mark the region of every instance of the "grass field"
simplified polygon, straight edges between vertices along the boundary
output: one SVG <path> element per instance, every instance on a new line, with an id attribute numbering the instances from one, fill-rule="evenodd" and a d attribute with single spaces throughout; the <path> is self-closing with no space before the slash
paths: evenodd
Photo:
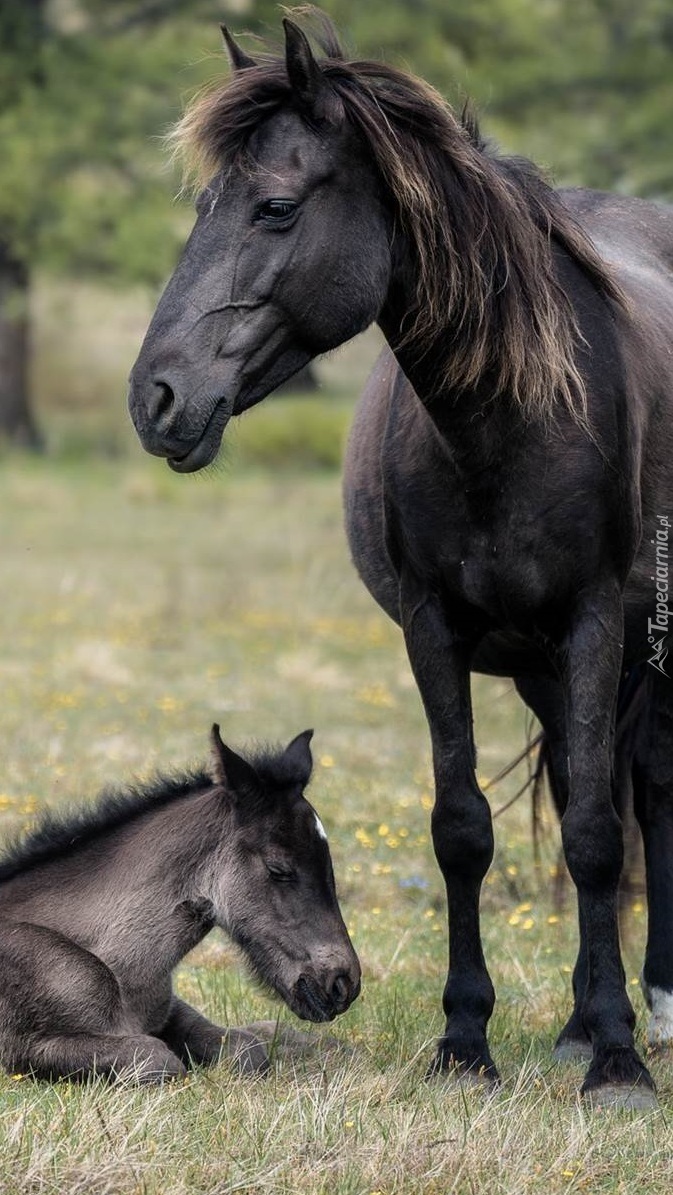
<path id="1" fill-rule="evenodd" d="M 444 897 L 429 838 L 431 787 L 426 729 L 398 631 L 379 613 L 351 570 L 341 523 L 338 473 L 255 473 L 235 468 L 182 480 L 134 449 L 115 460 L 5 458 L 0 469 L 3 590 L 0 833 L 10 837 L 45 804 L 93 798 L 100 785 L 203 759 L 213 719 L 233 745 L 255 738 L 282 740 L 314 725 L 315 771 L 311 794 L 329 833 L 344 912 L 364 967 L 363 994 L 354 1007 L 331 1029 L 351 1050 L 329 1051 L 317 1028 L 315 1053 L 306 1060 L 279 1059 L 267 1081 L 237 1079 L 225 1066 L 193 1074 L 185 1085 L 154 1091 L 62 1084 L 51 1087 L 13 1076 L 0 1077 L 0 1192 L 174 1195 L 274 1192 L 343 1195 L 442 1195 L 446 1193 L 669 1192 L 673 1183 L 673 1062 L 653 1061 L 662 1110 L 648 1115 L 589 1113 L 576 1099 L 582 1071 L 550 1064 L 552 1042 L 567 1011 L 575 938 L 572 903 L 557 911 L 550 897 L 559 839 L 551 818 L 535 865 L 526 802 L 519 802 L 497 820 L 497 854 L 484 889 L 484 943 L 499 999 L 490 1036 L 504 1085 L 490 1098 L 422 1078 L 437 1033 L 446 954 Z M 231 946 L 214 934 L 179 970 L 177 989 L 214 1018 L 238 1023 L 284 1014 L 248 982 Z M 475 693 L 480 774 L 490 777 L 525 743 L 526 719 L 507 682 L 477 679 Z M 626 965 L 643 1042 L 644 1011 L 636 983 L 645 931 L 643 906 L 636 900 L 626 930 Z M 504 804 L 525 777 L 519 772 L 492 791 L 494 809 Z"/>

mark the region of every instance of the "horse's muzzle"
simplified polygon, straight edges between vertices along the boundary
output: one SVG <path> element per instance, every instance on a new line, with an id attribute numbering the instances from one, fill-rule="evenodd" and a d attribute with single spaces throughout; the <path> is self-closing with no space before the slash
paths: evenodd
<path id="1" fill-rule="evenodd" d="M 128 402 L 130 414 L 143 447 L 149 453 L 166 459 L 175 472 L 195 472 L 211 463 L 219 450 L 224 430 L 233 410 L 234 402 L 223 395 L 212 398 L 201 397 L 200 403 L 194 398 L 187 400 L 180 393 L 182 388 L 167 376 L 153 378 L 131 376 Z"/>

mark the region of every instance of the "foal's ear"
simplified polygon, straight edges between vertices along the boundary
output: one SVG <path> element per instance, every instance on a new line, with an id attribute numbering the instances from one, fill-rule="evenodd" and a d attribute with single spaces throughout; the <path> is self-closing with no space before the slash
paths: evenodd
<path id="1" fill-rule="evenodd" d="M 224 743 L 221 738 L 219 725 L 213 724 L 211 736 L 215 769 L 215 781 L 234 795 L 259 786 L 259 779 L 255 770 L 252 766 Z"/>
<path id="2" fill-rule="evenodd" d="M 294 93 L 301 104 L 312 116 L 319 117 L 325 116 L 323 100 L 326 92 L 326 85 L 322 72 L 313 55 L 308 39 L 300 27 L 286 17 L 283 21 L 286 41 L 286 66 L 288 77 Z"/>
<path id="3" fill-rule="evenodd" d="M 284 754 L 285 758 L 290 765 L 299 783 L 304 787 L 308 784 L 311 775 L 313 763 L 310 744 L 314 731 L 310 728 L 297 736 L 288 744 Z"/>
<path id="4" fill-rule="evenodd" d="M 229 56 L 231 66 L 234 72 L 238 72 L 257 65 L 256 61 L 240 48 L 225 25 L 221 23 L 220 27 L 224 42 L 225 48 Z"/>

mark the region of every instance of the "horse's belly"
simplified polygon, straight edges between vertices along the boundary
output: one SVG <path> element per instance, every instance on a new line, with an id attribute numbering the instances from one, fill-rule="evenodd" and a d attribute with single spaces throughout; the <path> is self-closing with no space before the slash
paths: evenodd
<path id="1" fill-rule="evenodd" d="M 382 445 L 391 391 L 399 373 L 395 360 L 388 349 L 384 349 L 375 366 L 357 406 L 345 454 L 343 489 L 345 526 L 353 561 L 361 579 L 373 597 L 393 621 L 400 623 L 398 581 L 386 548 L 382 476 L 380 462 Z"/>

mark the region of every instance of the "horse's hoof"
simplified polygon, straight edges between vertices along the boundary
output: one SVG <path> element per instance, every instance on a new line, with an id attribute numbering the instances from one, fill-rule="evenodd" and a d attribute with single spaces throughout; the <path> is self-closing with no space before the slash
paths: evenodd
<path id="1" fill-rule="evenodd" d="M 113 1071 L 110 1077 L 119 1080 L 123 1083 L 134 1086 L 138 1085 L 143 1086 L 165 1085 L 176 1081 L 181 1082 L 185 1080 L 188 1074 L 187 1069 L 177 1057 L 173 1058 L 158 1059 L 149 1057 L 137 1060 L 132 1066 L 124 1068 L 118 1074 Z"/>
<path id="2" fill-rule="evenodd" d="M 554 1061 L 563 1063 L 568 1062 L 580 1061 L 585 1062 L 590 1061 L 592 1057 L 592 1047 L 591 1042 L 587 1039 L 569 1038 L 560 1038 L 556 1043 L 554 1047 L 552 1056 Z"/>
<path id="3" fill-rule="evenodd" d="M 443 1073 L 444 1081 L 465 1091 L 474 1091 L 484 1095 L 488 1095 L 497 1090 L 501 1081 L 485 1071 L 478 1071 L 454 1069 Z"/>
<path id="4" fill-rule="evenodd" d="M 454 1086 L 463 1090 L 474 1090 L 489 1094 L 498 1088 L 500 1081 L 497 1071 L 494 1065 L 469 1068 L 463 1065 L 451 1063 L 447 1064 L 442 1062 L 441 1056 L 436 1056 L 426 1072 L 426 1081 L 433 1082 L 439 1080 L 448 1086 Z"/>
<path id="5" fill-rule="evenodd" d="M 585 1101 L 595 1110 L 611 1108 L 639 1111 L 655 1109 L 659 1107 L 658 1101 L 654 1089 L 644 1084 L 629 1086 L 621 1084 L 605 1084 L 590 1089 L 582 1093 Z"/>

